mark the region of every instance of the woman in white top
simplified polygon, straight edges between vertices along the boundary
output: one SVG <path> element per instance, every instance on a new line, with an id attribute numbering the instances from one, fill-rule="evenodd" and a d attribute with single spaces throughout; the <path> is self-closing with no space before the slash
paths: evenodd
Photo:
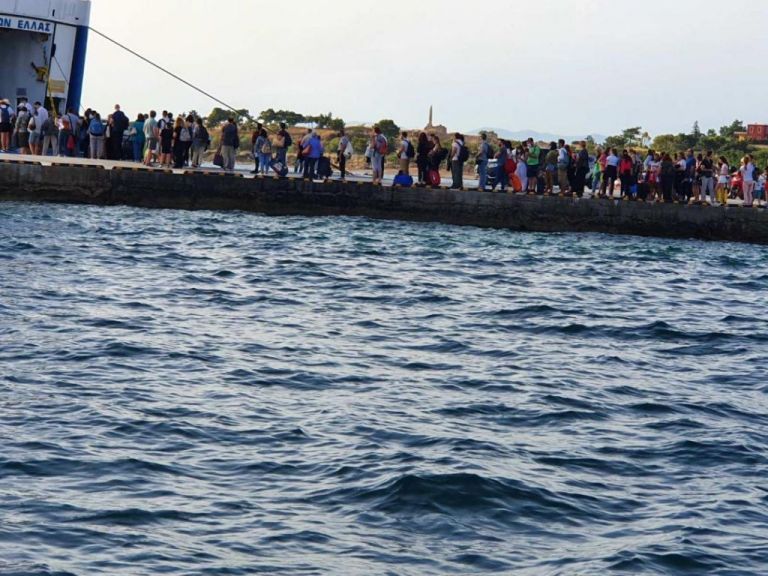
<path id="1" fill-rule="evenodd" d="M 516 173 L 521 182 L 522 190 L 525 191 L 528 189 L 527 164 L 527 160 L 528 156 L 526 150 L 520 146 L 517 150 L 516 158 L 515 159 L 517 163 Z"/>
<path id="2" fill-rule="evenodd" d="M 648 181 L 651 193 L 651 195 L 655 201 L 659 201 L 662 197 L 659 193 L 659 185 L 661 166 L 661 157 L 659 153 L 655 153 L 652 159 L 648 163 Z"/>
<path id="3" fill-rule="evenodd" d="M 744 205 L 746 207 L 751 207 L 753 204 L 753 193 L 755 186 L 753 174 L 754 174 L 754 166 L 751 161 L 751 157 L 747 154 L 742 160 L 740 171 L 742 178 L 742 185 Z"/>
<path id="4" fill-rule="evenodd" d="M 730 182 L 730 169 L 727 160 L 724 156 L 720 156 L 719 161 L 719 173 L 717 185 L 715 193 L 716 200 L 713 205 L 725 204 L 727 203 L 728 193 Z"/>

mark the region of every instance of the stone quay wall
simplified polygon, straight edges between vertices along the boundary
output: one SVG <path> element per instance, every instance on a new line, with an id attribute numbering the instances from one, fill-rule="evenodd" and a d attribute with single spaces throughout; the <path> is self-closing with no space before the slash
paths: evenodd
<path id="1" fill-rule="evenodd" d="M 165 170 L 62 164 L 42 165 L 38 162 L 0 161 L 0 201 L 22 201 L 100 205 L 122 205 L 160 209 L 209 210 L 236 210 L 275 215 L 327 216 L 337 215 L 431 222 L 538 232 L 594 232 L 768 244 L 768 209 L 651 203 L 608 199 L 585 199 L 451 190 L 443 188 L 404 188 L 375 186 L 369 183 L 332 181 L 322 182 L 290 178 L 257 177 L 253 178 L 219 172 L 188 171 L 180 174 Z"/>

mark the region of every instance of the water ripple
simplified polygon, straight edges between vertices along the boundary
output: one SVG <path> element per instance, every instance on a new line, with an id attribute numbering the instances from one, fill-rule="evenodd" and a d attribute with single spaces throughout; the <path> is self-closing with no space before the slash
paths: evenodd
<path id="1" fill-rule="evenodd" d="M 273 218 L 237 213 L 189 212 L 4 203 L 0 205 L 0 523 L 0 576 L 336 574 L 652 574 L 763 575 L 768 564 L 768 390 L 765 361 L 768 339 L 768 248 L 752 246 L 595 235 L 535 234 L 348 218 Z"/>

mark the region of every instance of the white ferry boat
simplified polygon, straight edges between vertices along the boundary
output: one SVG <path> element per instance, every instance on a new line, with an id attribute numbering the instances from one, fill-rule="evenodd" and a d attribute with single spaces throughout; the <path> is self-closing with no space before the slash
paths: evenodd
<path id="1" fill-rule="evenodd" d="M 88 38 L 90 10 L 90 0 L 0 0 L 0 99 L 7 98 L 15 108 L 22 102 L 43 102 L 46 108 L 61 114 L 71 107 L 76 110 L 80 108 Z"/>

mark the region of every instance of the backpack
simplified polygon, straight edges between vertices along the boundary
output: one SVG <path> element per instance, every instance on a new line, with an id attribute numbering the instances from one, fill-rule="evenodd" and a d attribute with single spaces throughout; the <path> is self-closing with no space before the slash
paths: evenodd
<path id="1" fill-rule="evenodd" d="M 285 148 L 289 148 L 293 143 L 292 139 L 290 135 L 287 131 L 285 131 L 284 142 L 284 146 Z"/>
<path id="2" fill-rule="evenodd" d="M 376 150 L 381 156 L 386 156 L 388 152 L 388 140 L 384 137 L 377 138 Z"/>
<path id="3" fill-rule="evenodd" d="M 345 158 L 348 160 L 352 158 L 354 151 L 351 141 L 350 139 L 347 143 L 344 153 Z"/>
<path id="4" fill-rule="evenodd" d="M 412 159 L 415 158 L 416 153 L 414 148 L 411 142 L 407 141 L 406 155 L 408 159 Z"/>
<path id="5" fill-rule="evenodd" d="M 9 108 L 6 106 L 7 107 L 0 108 L 0 122 L 5 124 L 6 123 L 10 123 L 10 119 L 11 117 Z"/>
<path id="6" fill-rule="evenodd" d="M 494 158 L 495 156 L 495 152 L 492 146 L 491 145 L 486 143 L 486 151 L 485 160 L 489 160 Z M 479 151 L 478 157 L 483 154 L 482 153 L 482 145 L 481 143 L 480 153 Z"/>
<path id="7" fill-rule="evenodd" d="M 265 140 L 261 147 L 260 152 L 263 154 L 271 154 L 272 150 L 272 147 L 270 142 L 269 139 L 265 139 Z"/>
<path id="8" fill-rule="evenodd" d="M 104 136 L 104 124 L 100 121 L 96 120 L 92 120 L 89 127 L 89 133 L 93 136 Z"/>
<path id="9" fill-rule="evenodd" d="M 188 128 L 184 127 L 183 127 L 180 132 L 180 136 L 179 138 L 181 142 L 187 142 L 191 141 L 191 137 Z"/>
<path id="10" fill-rule="evenodd" d="M 458 157 L 459 162 L 467 162 L 469 158 L 469 152 L 468 148 L 465 144 L 461 144 L 459 152 Z"/>

